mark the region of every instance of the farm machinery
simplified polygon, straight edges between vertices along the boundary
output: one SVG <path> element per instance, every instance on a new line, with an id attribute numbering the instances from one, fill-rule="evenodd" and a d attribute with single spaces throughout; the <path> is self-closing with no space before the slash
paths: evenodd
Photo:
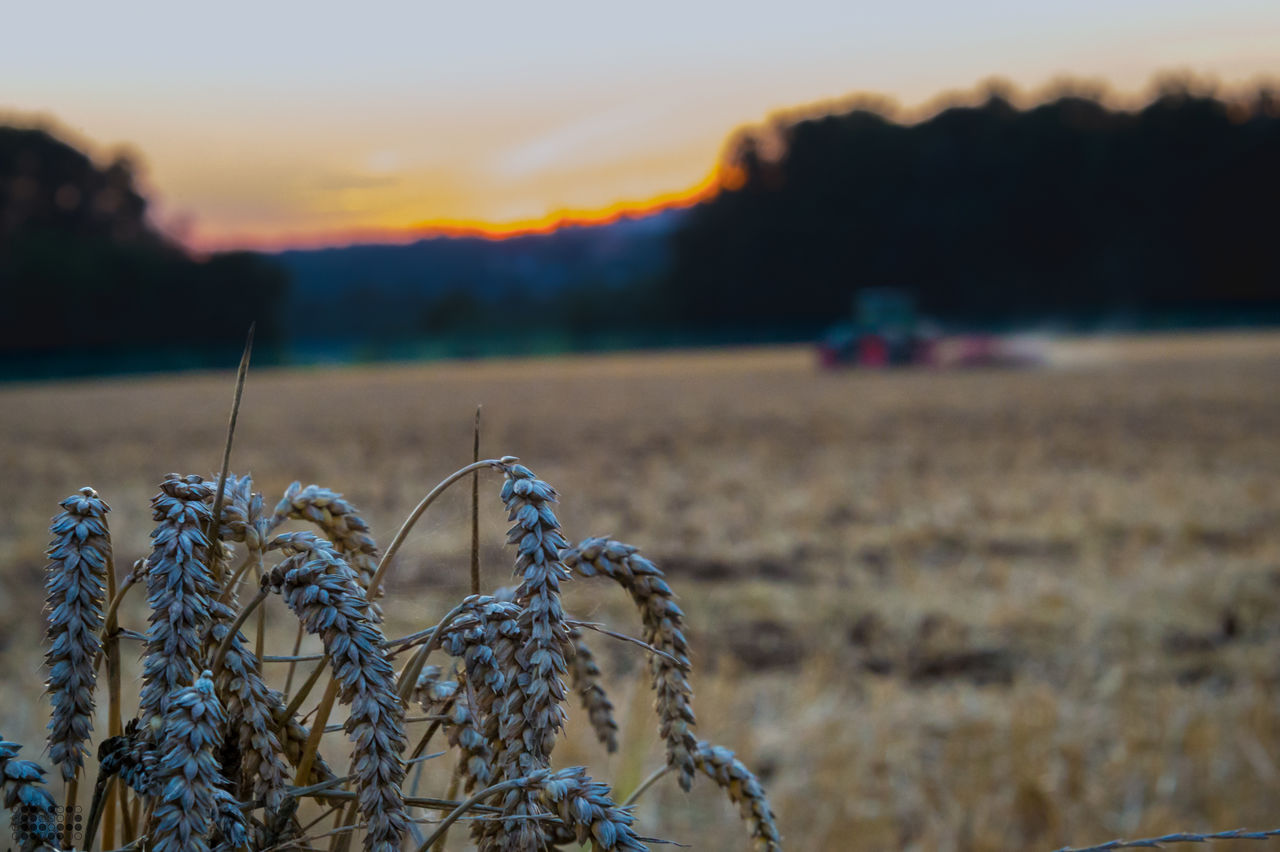
<path id="1" fill-rule="evenodd" d="M 853 320 L 830 328 L 818 344 L 819 364 L 825 368 L 851 367 L 876 368 L 917 365 L 953 368 L 965 367 L 1028 366 L 1044 363 L 1042 346 L 1034 340 L 986 334 L 944 335 L 937 324 L 918 316 L 913 297 L 900 288 L 875 287 L 861 289 L 854 298 Z"/>

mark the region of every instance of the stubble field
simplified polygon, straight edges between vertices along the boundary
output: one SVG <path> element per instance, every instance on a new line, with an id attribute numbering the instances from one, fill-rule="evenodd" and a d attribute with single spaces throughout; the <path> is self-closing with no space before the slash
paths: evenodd
<path id="1" fill-rule="evenodd" d="M 1280 336 L 1256 335 L 1054 344 L 1052 367 L 1025 371 L 818 373 L 807 350 L 792 349 L 336 370 L 250 372 L 231 468 L 250 473 L 271 506 L 294 478 L 339 489 L 362 510 L 383 545 L 428 487 L 470 460 L 474 406 L 483 404 L 483 455 L 513 454 L 561 492 L 560 518 L 570 539 L 607 534 L 637 545 L 666 571 L 689 621 L 700 735 L 733 748 L 765 781 L 790 850 L 1041 850 L 1175 830 L 1280 827 Z M 120 570 L 148 551 L 149 499 L 167 471 L 210 474 L 219 461 L 232 385 L 229 374 L 0 387 L 0 733 L 38 754 L 47 713 L 40 668 L 43 552 L 58 499 L 89 483 L 110 503 L 113 541 Z M 393 634 L 431 625 L 467 591 L 469 494 L 463 486 L 431 509 L 395 562 L 384 607 Z M 594 742 L 575 705 L 558 763 L 584 763 L 624 795 L 663 760 L 639 649 L 593 635 L 623 731 L 621 750 L 610 757 Z M 687 798 L 669 778 L 637 806 L 640 831 L 712 851 L 748 847 L 732 807 L 704 782 Z M 481 561 L 488 588 L 511 582 L 498 476 L 481 477 Z M 627 598 L 609 585 L 573 581 L 565 595 L 572 614 L 638 633 Z M 277 648 L 293 641 L 283 604 L 271 600 Z M 140 595 L 123 617 L 127 627 L 144 628 Z"/>

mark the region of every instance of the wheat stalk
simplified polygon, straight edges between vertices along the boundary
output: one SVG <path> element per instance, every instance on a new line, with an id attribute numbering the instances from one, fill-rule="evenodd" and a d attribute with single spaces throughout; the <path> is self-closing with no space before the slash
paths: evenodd
<path id="1" fill-rule="evenodd" d="M 1206 833 L 1184 832 L 1172 833 L 1156 837 L 1134 840 L 1113 840 L 1102 844 L 1085 847 L 1062 847 L 1055 852 L 1105 852 L 1109 850 L 1132 848 L 1161 848 L 1164 844 L 1183 843 L 1203 843 L 1216 840 L 1261 840 L 1280 836 L 1280 829 L 1253 831 L 1244 828 Z"/>

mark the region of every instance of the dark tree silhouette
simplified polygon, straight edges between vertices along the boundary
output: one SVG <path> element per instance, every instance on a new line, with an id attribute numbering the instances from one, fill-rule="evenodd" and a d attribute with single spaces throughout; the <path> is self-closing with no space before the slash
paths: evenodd
<path id="1" fill-rule="evenodd" d="M 660 297 L 673 323 L 698 327 L 774 323 L 821 324 L 848 313 L 851 295 L 860 287 L 889 285 L 912 289 L 924 309 L 946 319 L 981 323 L 1053 317 L 1087 319 L 1118 312 L 1138 315 L 1268 310 L 1280 308 L 1280 255 L 1273 247 L 1280 220 L 1280 113 L 1270 92 L 1260 91 L 1250 104 L 1229 103 L 1173 86 L 1137 113 L 1113 110 L 1090 98 L 1071 94 L 1022 111 L 995 94 L 981 105 L 949 108 L 918 124 L 902 125 L 864 108 L 782 126 L 779 156 L 762 159 L 763 142 L 748 133 L 728 156 L 745 181 L 692 211 L 674 238 L 672 267 Z"/>
<path id="2" fill-rule="evenodd" d="M 29 358 L 60 351 L 81 350 L 90 358 L 124 348 L 135 350 L 167 346 L 191 349 L 240 345 L 251 321 L 258 321 L 258 340 L 268 346 L 280 336 L 279 316 L 288 284 L 284 271 L 262 256 L 240 252 L 196 258 L 158 232 L 147 219 L 147 202 L 136 187 L 133 165 L 121 157 L 101 168 L 87 156 L 42 130 L 0 127 L 0 289 L 7 305 L 0 313 L 0 355 Z"/>

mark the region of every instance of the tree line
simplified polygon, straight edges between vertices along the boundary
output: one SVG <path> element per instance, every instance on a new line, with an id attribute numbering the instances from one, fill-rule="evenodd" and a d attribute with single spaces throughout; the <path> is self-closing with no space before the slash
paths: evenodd
<path id="1" fill-rule="evenodd" d="M 856 109 L 742 134 L 727 159 L 742 184 L 691 210 L 672 240 L 672 264 L 656 299 L 673 323 L 686 326 L 825 323 L 848 314 L 851 295 L 864 286 L 895 286 L 913 292 L 923 310 L 943 319 L 980 324 L 1057 318 L 1084 321 L 1120 315 L 1139 319 L 1159 316 L 1256 315 L 1280 308 L 1280 253 L 1275 250 L 1280 218 L 1280 107 L 1268 89 L 1231 101 L 1175 87 L 1135 112 L 1110 108 L 1095 98 L 1068 94 L 1023 110 L 995 93 L 980 105 L 951 107 L 917 123 L 899 123 L 875 109 Z"/>
<path id="2" fill-rule="evenodd" d="M 199 351 L 218 352 L 241 345 L 250 322 L 258 321 L 257 339 L 268 345 L 280 338 L 280 316 L 288 282 L 284 271 L 265 257 L 247 252 L 227 252 L 199 259 L 159 232 L 147 217 L 147 201 L 138 189 L 134 165 L 124 156 L 100 166 L 80 151 L 42 129 L 0 127 L 0 288 L 6 304 L 0 314 L 0 353 L 11 359 L 39 359 L 53 352 L 82 351 L 86 359 L 108 358 L 116 351 L 179 350 L 199 360 Z M 76 372 L 94 369 L 87 361 Z"/>

